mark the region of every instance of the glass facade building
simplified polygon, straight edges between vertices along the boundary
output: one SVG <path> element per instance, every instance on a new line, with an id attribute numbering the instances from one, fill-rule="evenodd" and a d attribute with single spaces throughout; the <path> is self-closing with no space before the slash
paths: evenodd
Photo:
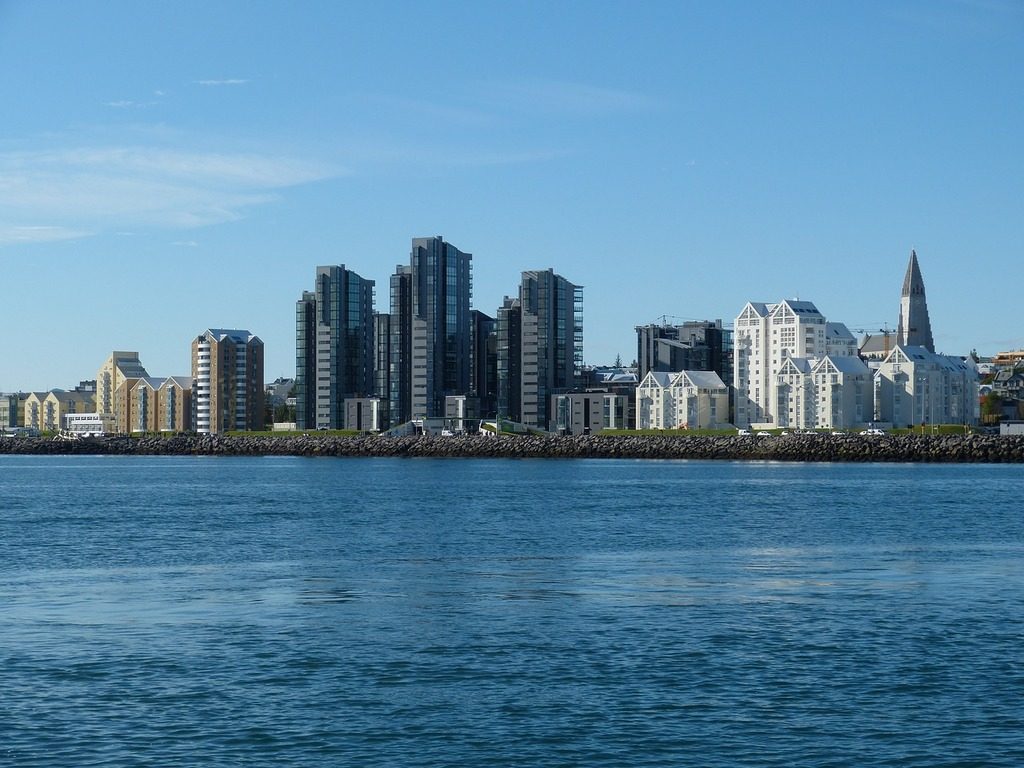
<path id="1" fill-rule="evenodd" d="M 498 317 L 498 361 L 499 399 L 503 416 L 538 429 L 548 429 L 553 415 L 550 411 L 551 396 L 579 387 L 583 363 L 583 289 L 548 269 L 522 272 L 518 300 L 506 299 Z"/>
<path id="2" fill-rule="evenodd" d="M 304 292 L 296 306 L 296 426 L 301 429 L 343 429 L 345 421 L 344 401 L 348 398 L 364 398 L 374 394 L 374 283 L 340 265 L 317 267 L 315 290 Z"/>
<path id="3" fill-rule="evenodd" d="M 445 398 L 450 395 L 466 395 L 471 390 L 471 327 L 470 308 L 472 293 L 471 256 L 438 237 L 413 239 L 409 267 L 399 266 L 391 279 L 390 422 L 393 426 L 412 419 L 443 417 L 445 413 Z"/>

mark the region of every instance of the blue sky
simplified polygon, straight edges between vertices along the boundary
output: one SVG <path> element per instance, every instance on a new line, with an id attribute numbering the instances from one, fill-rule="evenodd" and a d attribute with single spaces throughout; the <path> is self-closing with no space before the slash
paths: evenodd
<path id="1" fill-rule="evenodd" d="M 294 374 L 294 302 L 312 283 L 316 264 L 342 264 L 377 282 L 377 309 L 388 311 L 387 281 L 396 264 L 408 262 L 410 238 L 439 234 L 474 256 L 474 307 L 493 314 L 505 294 L 515 294 L 521 269 L 551 268 L 584 287 L 585 359 L 596 364 L 635 357 L 634 325 L 670 318 L 731 320 L 748 300 L 806 299 L 851 328 L 895 327 L 902 279 L 911 248 L 918 250 L 938 351 L 988 353 L 1024 346 L 1019 294 L 1024 283 L 1024 4 L 1011 0 L 852 2 L 273 3 L 0 2 L 0 267 L 3 277 L 0 391 L 69 387 L 92 376 L 113 349 L 137 350 L 152 376 L 189 374 L 190 339 L 208 327 L 246 327 L 265 340 L 267 379 Z"/>

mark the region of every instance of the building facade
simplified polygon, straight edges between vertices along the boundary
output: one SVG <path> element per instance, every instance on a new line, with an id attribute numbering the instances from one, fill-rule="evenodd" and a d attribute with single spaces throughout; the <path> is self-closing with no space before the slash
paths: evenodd
<path id="1" fill-rule="evenodd" d="M 729 388 L 714 371 L 689 371 L 671 372 L 649 371 L 639 384 L 636 391 L 636 421 L 638 429 L 703 429 L 716 428 L 728 423 L 729 415 Z"/>
<path id="2" fill-rule="evenodd" d="M 433 238 L 417 238 L 413 240 L 411 256 L 412 280 L 412 356 L 411 397 L 413 418 L 444 417 L 446 396 L 465 394 L 470 390 L 470 310 L 472 292 L 471 271 L 472 255 L 461 251 L 438 236 Z"/>
<path id="3" fill-rule="evenodd" d="M 133 351 L 113 351 L 97 372 L 96 385 L 96 410 L 101 416 L 114 421 L 114 416 L 118 411 L 117 393 L 127 378 L 136 379 L 150 376 L 141 362 L 138 353 Z"/>
<path id="4" fill-rule="evenodd" d="M 723 381 L 732 381 L 732 373 L 725 347 L 726 333 L 720 320 L 712 321 L 688 321 L 678 325 L 661 325 L 651 324 L 634 327 L 637 334 L 637 376 L 642 380 L 649 371 L 677 372 L 684 370 L 715 371 Z"/>
<path id="5" fill-rule="evenodd" d="M 973 425 L 978 422 L 980 415 L 977 374 L 973 365 L 959 358 L 935 354 L 923 347 L 898 345 L 881 364 L 875 373 L 874 420 L 891 424 L 896 427 L 912 427 L 920 425 L 949 424 Z"/>
<path id="6" fill-rule="evenodd" d="M 573 390 L 579 386 L 583 366 L 582 289 L 549 269 L 522 272 L 518 299 L 507 298 L 499 311 L 497 336 L 498 391 L 500 416 L 536 429 L 547 430 L 552 421 L 551 396 Z"/>
<path id="7" fill-rule="evenodd" d="M 810 301 L 784 300 L 776 304 L 748 302 L 734 322 L 734 423 L 741 427 L 753 425 L 776 426 L 779 399 L 777 388 L 780 371 L 788 358 L 819 359 L 827 355 L 828 347 L 825 318 Z"/>
<path id="8" fill-rule="evenodd" d="M 229 431 L 257 431 L 264 429 L 264 372 L 263 341 L 246 330 L 208 329 L 192 341 L 192 377 L 194 381 L 195 427 L 199 434 L 213 434 Z"/>
<path id="9" fill-rule="evenodd" d="M 64 417 L 69 414 L 95 413 L 96 399 L 95 392 L 74 390 L 70 391 L 57 389 L 46 392 L 27 393 L 24 403 L 24 427 L 44 431 L 56 432 L 64 428 Z"/>
<path id="10" fill-rule="evenodd" d="M 518 298 L 505 297 L 499 310 L 496 324 L 497 416 L 517 422 L 521 420 L 522 362 L 520 353 L 522 342 L 522 312 L 521 303 Z"/>
<path id="11" fill-rule="evenodd" d="M 550 410 L 552 415 L 550 431 L 559 434 L 583 435 L 602 432 L 606 392 L 567 392 L 551 396 Z"/>
<path id="12" fill-rule="evenodd" d="M 365 398 L 374 395 L 374 282 L 340 266 L 317 266 L 315 289 L 304 293 L 296 305 L 296 427 L 300 429 L 343 429 L 346 419 L 344 401 L 349 398 Z"/>
<path id="13" fill-rule="evenodd" d="M 158 431 L 179 433 L 194 431 L 194 422 L 193 393 L 194 382 L 192 378 L 187 376 L 172 376 L 165 379 L 157 392 L 158 424 Z"/>
<path id="14" fill-rule="evenodd" d="M 495 414 L 497 390 L 497 320 L 478 310 L 470 310 L 470 383 L 469 396 L 477 401 L 478 419 L 480 414 Z"/>
<path id="15" fill-rule="evenodd" d="M 375 313 L 374 318 L 374 396 L 380 402 L 379 411 L 382 429 L 387 427 L 390 423 L 390 355 L 391 333 L 391 315 L 387 313 Z"/>
<path id="16" fill-rule="evenodd" d="M 390 280 L 391 310 L 389 324 L 389 421 L 393 427 L 415 419 L 444 418 L 446 396 L 468 394 L 471 384 L 471 329 L 470 308 L 472 293 L 471 265 L 472 256 L 438 237 L 413 239 L 409 266 L 399 265 Z"/>
<path id="17" fill-rule="evenodd" d="M 184 375 L 164 378 L 147 377 L 126 379 L 116 392 L 117 410 L 114 421 L 114 430 L 119 433 L 179 433 L 194 431 L 192 394 L 193 379 Z"/>
<path id="18" fill-rule="evenodd" d="M 346 430 L 364 432 L 380 432 L 384 426 L 383 417 L 384 413 L 383 402 L 380 398 L 372 397 L 361 398 L 351 397 L 344 400 L 345 414 L 343 428 Z"/>
<path id="19" fill-rule="evenodd" d="M 0 394 L 0 431 L 2 431 L 24 426 L 24 418 L 25 402 L 28 396 L 27 393 L 9 393 L 7 394 Z"/>
<path id="20" fill-rule="evenodd" d="M 776 376 L 775 395 L 776 399 L 773 424 L 778 427 L 796 429 L 848 429 L 864 425 L 873 419 L 873 377 L 871 369 L 858 357 L 846 355 L 826 356 L 819 359 L 787 358 Z"/>
<path id="21" fill-rule="evenodd" d="M 398 265 L 390 280 L 390 313 L 385 328 L 389 336 L 387 347 L 388 363 L 387 388 L 389 425 L 393 427 L 412 421 L 412 314 L 413 310 L 412 291 L 413 286 L 411 266 Z M 383 330 L 385 323 L 378 319 L 378 331 Z"/>
<path id="22" fill-rule="evenodd" d="M 23 404 L 22 417 L 22 423 L 19 425 L 29 429 L 39 430 L 43 430 L 43 402 L 47 396 L 47 392 L 31 392 L 26 394 Z"/>

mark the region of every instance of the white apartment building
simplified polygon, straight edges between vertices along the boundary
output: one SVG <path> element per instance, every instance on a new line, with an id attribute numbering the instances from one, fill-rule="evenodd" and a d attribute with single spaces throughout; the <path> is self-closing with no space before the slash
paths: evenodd
<path id="1" fill-rule="evenodd" d="M 959 358 L 936 354 L 921 346 L 897 345 L 879 366 L 874 378 L 874 421 L 887 422 L 898 428 L 932 424 L 977 424 L 980 414 L 978 391 L 978 377 L 973 365 Z"/>
<path id="2" fill-rule="evenodd" d="M 826 354 L 831 357 L 856 357 L 859 353 L 857 340 L 849 330 L 845 324 L 836 322 L 826 322 Z"/>
<path id="3" fill-rule="evenodd" d="M 775 426 L 797 429 L 827 429 L 855 427 L 871 420 L 873 416 L 873 375 L 869 367 L 856 356 L 840 355 L 835 357 L 828 355 L 818 360 L 786 358 L 777 377 L 775 389 L 776 395 Z"/>
<path id="4" fill-rule="evenodd" d="M 753 426 L 772 427 L 777 426 L 778 394 L 776 390 L 779 375 L 786 360 L 790 358 L 819 359 L 828 354 L 827 325 L 825 318 L 810 301 L 785 300 L 776 304 L 748 302 L 734 322 L 734 362 L 735 422 L 737 426 Z"/>
<path id="5" fill-rule="evenodd" d="M 729 402 L 728 387 L 715 372 L 697 371 L 665 372 L 649 371 L 638 386 L 636 393 L 636 416 L 638 429 L 702 429 L 713 428 L 728 422 Z"/>

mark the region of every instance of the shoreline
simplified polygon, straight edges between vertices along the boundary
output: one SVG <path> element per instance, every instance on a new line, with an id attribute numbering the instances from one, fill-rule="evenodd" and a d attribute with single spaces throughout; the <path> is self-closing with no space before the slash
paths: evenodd
<path id="1" fill-rule="evenodd" d="M 1024 463 L 1024 436 L 952 435 L 891 435 L 881 436 L 798 434 L 765 438 L 742 436 L 604 436 L 400 437 L 366 436 L 348 437 L 307 435 L 270 436 L 189 436 L 128 438 L 123 436 L 61 441 L 45 438 L 0 438 L 0 455 L 140 455 L 279 456 L 484 458 L 600 458 L 788 461 L 792 462 L 917 462 L 940 463 Z"/>

